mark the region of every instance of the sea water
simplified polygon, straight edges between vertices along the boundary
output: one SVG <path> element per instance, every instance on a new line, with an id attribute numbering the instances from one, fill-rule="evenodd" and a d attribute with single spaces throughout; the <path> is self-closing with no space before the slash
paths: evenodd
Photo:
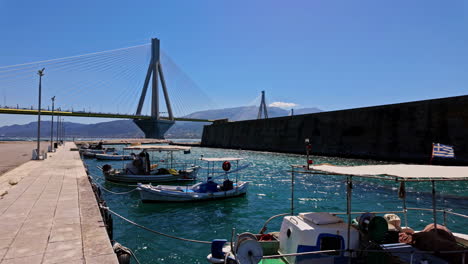
<path id="1" fill-rule="evenodd" d="M 249 167 L 237 173 L 230 174 L 230 178 L 235 181 L 236 177 L 241 180 L 250 182 L 247 196 L 216 201 L 175 203 L 141 203 L 137 190 L 129 194 L 117 195 L 102 191 L 102 196 L 112 210 L 137 223 L 152 229 L 175 236 L 197 240 L 210 241 L 214 239 L 231 239 L 232 229 L 237 233 L 248 232 L 257 233 L 269 217 L 278 214 L 291 212 L 291 181 L 290 164 L 305 164 L 305 155 L 282 154 L 263 152 L 192 147 L 191 154 L 174 153 L 174 160 L 178 162 L 188 162 L 207 167 L 200 159 L 201 154 L 205 157 L 240 157 L 245 158 L 242 163 L 250 163 Z M 127 223 L 113 215 L 114 240 L 133 250 L 141 263 L 206 263 L 206 257 L 210 252 L 210 245 L 180 241 L 154 234 Z M 294 197 L 294 213 L 315 211 L 346 212 L 346 191 L 345 178 L 338 176 L 303 175 L 295 174 Z M 352 211 L 395 211 L 402 210 L 402 200 L 398 198 L 398 183 L 391 181 L 380 181 L 355 178 L 353 186 L 352 203 Z M 468 214 L 468 192 L 466 183 L 440 182 L 436 186 L 440 194 L 437 198 L 437 207 L 442 208 L 449 208 L 458 213 Z M 432 208 L 430 183 L 406 183 L 407 207 Z M 133 186 L 124 186 L 106 182 L 97 166 L 110 164 L 115 168 L 122 168 L 123 161 L 101 161 L 90 159 L 84 159 L 91 174 L 100 185 L 114 192 L 123 192 L 133 190 Z M 417 231 L 432 222 L 432 211 L 410 211 L 408 215 L 408 225 Z M 327 163 L 339 165 L 385 164 L 377 161 L 312 156 L 314 163 Z M 457 216 L 447 215 L 447 227 L 454 232 L 468 233 L 468 220 Z M 270 222 L 267 231 L 280 231 L 281 217 Z M 157 153 L 152 156 L 155 163 L 167 162 L 168 156 L 164 153 Z M 199 178 L 206 178 L 207 172 L 202 169 L 199 173 Z M 441 212 L 438 216 L 438 222 L 442 222 L 443 216 Z M 221 171 L 221 163 L 216 165 L 215 169 Z M 404 216 L 400 214 L 402 225 L 404 225 Z M 122 146 L 115 145 L 117 149 L 121 150 Z"/>

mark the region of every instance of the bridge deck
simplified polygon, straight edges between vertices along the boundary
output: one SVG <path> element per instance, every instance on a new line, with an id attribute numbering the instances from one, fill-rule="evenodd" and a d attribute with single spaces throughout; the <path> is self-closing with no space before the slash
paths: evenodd
<path id="1" fill-rule="evenodd" d="M 118 114 L 108 113 L 100 113 L 79 111 L 75 112 L 69 111 L 54 111 L 54 112 L 47 110 L 41 110 L 41 115 L 52 115 L 52 113 L 57 116 L 64 116 L 83 117 L 106 118 L 129 119 L 151 119 L 151 116 L 143 115 Z M 0 108 L 0 114 L 9 114 L 32 115 L 38 115 L 38 110 L 34 109 Z M 177 118 L 177 117 L 173 119 L 176 121 L 203 122 L 213 122 L 214 120 L 203 119 L 189 118 Z M 169 120 L 169 118 L 165 117 L 160 118 L 164 120 Z"/>
<path id="2" fill-rule="evenodd" d="M 75 147 L 74 143 L 66 143 L 64 147 L 60 148 L 45 161 L 30 161 L 6 173 L 0 177 L 20 177 L 21 179 L 17 184 L 10 188 L 0 201 L 0 263 L 26 263 L 30 264 L 41 263 L 119 263 L 113 251 L 103 223 L 96 200 L 78 152 L 69 151 L 70 147 Z"/>

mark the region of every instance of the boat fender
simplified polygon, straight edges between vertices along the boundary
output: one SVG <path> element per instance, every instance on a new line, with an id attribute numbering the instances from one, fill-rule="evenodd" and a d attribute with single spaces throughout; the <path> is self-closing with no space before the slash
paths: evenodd
<path id="1" fill-rule="evenodd" d="M 109 172 L 112 168 L 112 166 L 108 164 L 105 164 L 102 168 L 103 172 Z"/>
<path id="2" fill-rule="evenodd" d="M 222 168 L 223 170 L 227 172 L 228 171 L 230 170 L 231 166 L 230 162 L 229 161 L 225 161 L 224 163 L 223 161 Z"/>
<path id="3" fill-rule="evenodd" d="M 174 169 L 170 169 L 168 170 L 170 174 L 175 175 L 179 175 L 178 171 Z"/>
<path id="4" fill-rule="evenodd" d="M 131 253 L 129 249 L 116 242 L 113 246 L 114 253 L 117 255 L 117 258 L 119 262 L 119 264 L 130 264 L 131 257 Z"/>

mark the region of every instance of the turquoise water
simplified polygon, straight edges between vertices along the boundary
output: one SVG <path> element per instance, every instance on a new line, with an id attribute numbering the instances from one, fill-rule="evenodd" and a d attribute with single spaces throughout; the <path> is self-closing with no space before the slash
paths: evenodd
<path id="1" fill-rule="evenodd" d="M 258 232 L 266 220 L 273 215 L 290 212 L 291 198 L 291 176 L 288 170 L 290 164 L 304 164 L 305 156 L 248 151 L 202 148 L 194 147 L 189 155 L 175 154 L 175 159 L 192 162 L 202 154 L 206 157 L 219 157 L 226 156 L 243 157 L 252 165 L 238 174 L 240 178 L 251 182 L 248 193 L 245 197 L 216 201 L 192 203 L 159 203 L 153 204 L 141 203 L 138 192 L 122 195 L 111 194 L 103 191 L 103 197 L 112 210 L 138 223 L 159 231 L 181 237 L 208 241 L 219 238 L 230 239 L 233 227 L 237 233 L 248 232 Z M 130 225 L 114 216 L 114 239 L 125 246 L 131 248 L 142 263 L 206 263 L 206 256 L 210 250 L 210 245 L 190 243 L 159 236 Z M 336 176 L 322 176 L 296 175 L 295 196 L 295 212 L 321 211 L 346 212 L 345 188 L 344 179 Z M 399 186 L 393 182 L 369 181 L 355 180 L 352 203 L 353 211 L 368 211 L 401 210 L 402 206 L 397 194 Z M 456 212 L 468 214 L 468 193 L 466 184 L 460 185 L 453 183 L 438 183 L 437 189 L 443 191 L 437 202 L 440 208 L 451 208 Z M 408 207 L 418 207 L 431 208 L 431 199 L 429 185 L 410 183 L 407 186 Z M 122 166 L 122 162 L 99 161 L 87 159 L 85 161 L 98 183 L 115 192 L 122 192 L 130 190 L 135 187 L 127 187 L 105 182 L 96 165 L 110 164 L 118 168 Z M 421 229 L 432 221 L 432 212 L 410 212 L 408 225 L 415 229 Z M 381 162 L 325 157 L 312 157 L 315 163 L 329 163 L 339 165 L 376 164 Z M 468 233 L 467 220 L 454 216 L 449 216 L 447 225 L 452 231 Z M 270 223 L 268 231 L 278 231 L 282 220 L 277 218 Z M 201 171 L 199 175 L 205 176 L 207 172 Z"/>

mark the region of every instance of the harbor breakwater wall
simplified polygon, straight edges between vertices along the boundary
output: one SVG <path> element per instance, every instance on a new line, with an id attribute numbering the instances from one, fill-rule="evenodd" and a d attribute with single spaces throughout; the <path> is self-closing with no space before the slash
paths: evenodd
<path id="1" fill-rule="evenodd" d="M 432 152 L 432 143 L 440 143 L 454 146 L 457 163 L 468 163 L 468 95 L 404 103 L 317 113 L 285 117 L 234 122 L 216 123 L 204 127 L 201 146 L 305 154 L 304 138 L 309 138 L 312 145 L 312 154 L 319 155 L 423 163 L 428 163 Z"/>

